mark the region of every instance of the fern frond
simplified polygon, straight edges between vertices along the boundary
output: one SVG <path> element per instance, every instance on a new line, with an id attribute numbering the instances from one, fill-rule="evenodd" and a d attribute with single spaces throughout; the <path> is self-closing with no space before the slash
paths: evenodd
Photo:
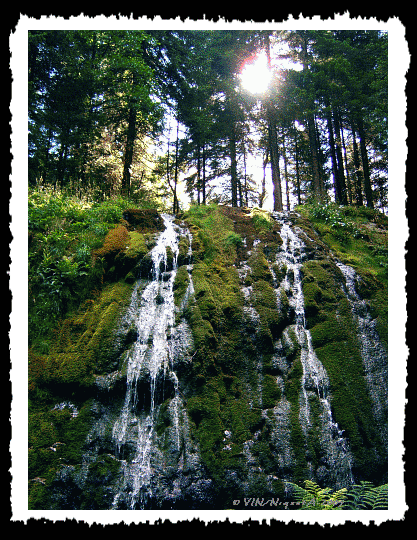
<path id="1" fill-rule="evenodd" d="M 348 491 L 345 503 L 343 505 L 344 509 L 366 510 L 381 509 L 388 509 L 388 484 L 376 487 L 370 481 L 361 481 L 360 484 L 353 485 Z"/>
<path id="2" fill-rule="evenodd" d="M 384 485 L 379 486 L 379 488 L 375 488 L 378 490 L 378 493 L 373 509 L 378 510 L 387 510 L 388 508 L 388 484 L 384 484 Z"/>
<path id="3" fill-rule="evenodd" d="M 331 510 L 339 508 L 345 497 L 347 489 L 343 488 L 334 493 L 332 491 L 329 487 L 322 488 L 316 483 L 310 480 L 304 481 L 305 488 L 289 482 L 286 483 L 292 488 L 295 501 L 302 504 L 299 509 L 324 510 Z"/>

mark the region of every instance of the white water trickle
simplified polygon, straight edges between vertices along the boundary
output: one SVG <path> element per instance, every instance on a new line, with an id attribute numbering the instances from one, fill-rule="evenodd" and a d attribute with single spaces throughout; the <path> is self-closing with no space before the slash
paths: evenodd
<path id="1" fill-rule="evenodd" d="M 356 290 L 356 284 L 360 279 L 353 268 L 338 261 L 337 265 L 344 275 L 346 284 L 345 292 L 350 304 L 357 323 L 358 332 L 361 354 L 365 370 L 365 376 L 374 406 L 375 417 L 378 423 L 381 434 L 386 445 L 388 444 L 388 436 L 385 419 L 386 411 L 386 405 L 388 401 L 388 360 L 387 353 L 382 344 L 376 328 L 377 321 L 371 317 L 365 300 L 360 297 Z"/>
<path id="2" fill-rule="evenodd" d="M 290 304 L 294 311 L 295 330 L 301 350 L 301 360 L 303 371 L 301 384 L 302 390 L 302 397 L 300 397 L 300 419 L 306 436 L 311 425 L 308 393 L 315 392 L 322 407 L 323 433 L 330 463 L 340 464 L 340 470 L 345 471 L 340 474 L 342 482 L 347 478 L 347 482 L 352 482 L 351 464 L 352 460 L 347 442 L 343 436 L 343 432 L 334 420 L 332 414 L 329 399 L 329 380 L 326 370 L 318 358 L 314 350 L 310 331 L 306 327 L 306 321 L 302 286 L 301 267 L 306 259 L 305 248 L 304 244 L 291 227 L 286 216 L 275 212 L 274 217 L 282 225 L 280 233 L 283 242 L 281 251 L 277 256 L 277 263 L 286 266 L 287 270 L 286 275 L 280 286 L 284 288 Z"/>
<path id="3" fill-rule="evenodd" d="M 119 490 L 113 501 L 113 508 L 116 510 L 123 493 L 127 498 L 132 509 L 152 495 L 151 487 L 152 469 L 151 465 L 152 445 L 155 428 L 155 398 L 159 377 L 168 378 L 174 383 L 175 400 L 178 395 L 178 380 L 172 369 L 171 353 L 169 341 L 175 321 L 175 309 L 173 287 L 177 269 L 177 260 L 179 251 L 178 228 L 173 222 L 174 218 L 167 215 L 162 215 L 166 229 L 159 235 L 156 245 L 151 252 L 153 264 L 152 279 L 143 291 L 138 303 L 136 289 L 132 296 L 132 310 L 138 309 L 134 318 L 137 329 L 137 340 L 128 359 L 127 370 L 127 385 L 124 403 L 120 414 L 113 426 L 113 437 L 118 455 L 122 456 L 125 449 L 130 458 L 123 460 L 123 476 Z M 178 409 L 176 405 L 175 417 L 178 447 L 179 445 Z M 168 264 L 168 247 L 173 255 L 172 268 Z M 142 402 L 146 399 L 143 393 L 149 393 L 149 402 L 144 406 Z"/>
<path id="4" fill-rule="evenodd" d="M 319 399 L 325 398 L 329 383 L 327 373 L 315 353 L 312 344 L 310 332 L 306 327 L 304 300 L 302 289 L 301 267 L 306 257 L 304 251 L 304 244 L 283 217 L 276 217 L 282 224 L 280 235 L 283 241 L 282 250 L 277 257 L 277 262 L 285 265 L 287 269 L 286 275 L 282 285 L 287 294 L 290 305 L 293 309 L 296 335 L 301 348 L 301 361 L 303 369 L 302 384 L 303 395 L 302 412 L 306 421 L 306 425 L 310 425 L 310 414 L 307 391 L 315 387 Z"/>

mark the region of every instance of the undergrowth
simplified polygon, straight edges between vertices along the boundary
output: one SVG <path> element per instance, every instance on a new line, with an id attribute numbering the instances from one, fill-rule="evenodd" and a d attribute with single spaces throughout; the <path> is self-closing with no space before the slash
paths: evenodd
<path id="1" fill-rule="evenodd" d="M 292 491 L 292 496 L 298 504 L 298 509 L 303 510 L 388 510 L 388 484 L 384 484 L 379 486 L 374 486 L 371 482 L 363 481 L 348 488 L 343 488 L 336 491 L 328 487 L 322 488 L 316 483 L 310 480 L 304 480 L 304 488 L 292 482 L 286 482 L 287 487 Z"/>
<path id="2" fill-rule="evenodd" d="M 208 264 L 212 263 L 217 259 L 222 261 L 222 263 L 233 262 L 236 256 L 236 248 L 243 244 L 243 238 L 238 234 L 234 232 L 233 222 L 220 211 L 216 204 L 211 204 L 206 206 L 200 205 L 192 205 L 186 214 L 187 220 L 190 224 L 195 237 L 195 245 L 193 247 L 194 257 L 201 255 Z"/>
<path id="3" fill-rule="evenodd" d="M 377 210 L 366 207 L 342 206 L 332 203 L 309 202 L 296 208 L 297 212 L 309 219 L 322 239 L 335 253 L 341 261 L 354 267 L 358 270 L 374 276 L 386 285 L 388 278 L 388 217 Z"/>
<path id="4" fill-rule="evenodd" d="M 93 291 L 101 288 L 102 278 L 102 268 L 100 264 L 93 264 L 92 253 L 102 246 L 106 235 L 122 219 L 123 211 L 131 206 L 131 202 L 120 197 L 100 202 L 87 202 L 74 197 L 46 190 L 42 191 L 30 190 L 28 196 L 28 245 L 29 339 L 30 346 L 36 343 L 41 348 L 51 330 L 68 311 L 77 307 L 83 301 L 90 296 Z"/>

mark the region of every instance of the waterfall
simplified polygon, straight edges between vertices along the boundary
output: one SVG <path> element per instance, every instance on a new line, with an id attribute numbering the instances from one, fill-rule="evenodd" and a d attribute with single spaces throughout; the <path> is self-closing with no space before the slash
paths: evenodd
<path id="1" fill-rule="evenodd" d="M 344 275 L 346 284 L 345 289 L 345 293 L 349 301 L 357 324 L 358 331 L 358 340 L 360 344 L 361 355 L 365 369 L 365 376 L 374 406 L 374 414 L 377 421 L 386 446 L 388 446 L 388 437 L 385 419 L 386 411 L 386 405 L 388 401 L 388 386 L 387 381 L 388 359 L 387 354 L 380 340 L 376 327 L 376 320 L 372 319 L 365 300 L 361 299 L 356 290 L 356 284 L 360 279 L 353 268 L 338 261 L 337 265 Z"/>
<path id="2" fill-rule="evenodd" d="M 166 229 L 160 235 L 151 253 L 153 263 L 152 278 L 141 294 L 138 302 L 138 283 L 132 297 L 131 313 L 133 314 L 137 330 L 137 340 L 128 358 L 127 369 L 126 393 L 123 406 L 119 416 L 113 426 L 113 440 L 116 447 L 116 455 L 121 459 L 123 472 L 121 484 L 113 502 L 113 509 L 117 509 L 121 496 L 128 497 L 128 506 L 133 509 L 138 505 L 143 505 L 152 494 L 152 468 L 151 464 L 153 439 L 155 434 L 156 393 L 169 382 L 174 394 L 174 414 L 178 448 L 179 444 L 178 409 L 178 380 L 173 368 L 172 350 L 170 346 L 170 341 L 175 321 L 175 309 L 173 287 L 177 269 L 179 227 L 174 224 L 172 216 L 162 215 Z M 168 263 L 168 249 L 173 255 L 172 267 Z"/>
<path id="3" fill-rule="evenodd" d="M 290 306 L 294 313 L 295 332 L 301 349 L 301 362 L 303 370 L 301 383 L 300 408 L 300 422 L 306 437 L 311 426 L 309 398 L 309 394 L 316 393 L 321 407 L 322 435 L 321 437 L 327 453 L 327 459 L 337 484 L 342 485 L 347 481 L 352 484 L 353 480 L 351 469 L 352 458 L 349 449 L 348 441 L 343 437 L 343 432 L 333 419 L 330 402 L 329 387 L 329 379 L 325 369 L 315 353 L 312 343 L 311 333 L 306 327 L 304 300 L 302 285 L 301 268 L 303 263 L 307 258 L 304 244 L 291 227 L 289 218 L 285 214 L 276 212 L 272 215 L 281 225 L 282 250 L 277 254 L 277 264 L 287 267 L 285 276 L 279 286 L 283 288 L 287 295 Z"/>

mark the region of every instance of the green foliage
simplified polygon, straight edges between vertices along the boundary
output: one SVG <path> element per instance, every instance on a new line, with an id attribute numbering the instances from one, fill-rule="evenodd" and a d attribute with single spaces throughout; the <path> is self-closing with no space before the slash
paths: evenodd
<path id="1" fill-rule="evenodd" d="M 306 205 L 311 219 L 321 222 L 326 223 L 330 228 L 335 237 L 342 243 L 348 243 L 351 237 L 359 237 L 360 233 L 353 222 L 346 218 L 346 216 L 341 207 L 332 203 L 310 203 Z"/>
<path id="2" fill-rule="evenodd" d="M 343 509 L 358 510 L 388 510 L 388 484 L 384 484 L 380 486 L 374 486 L 370 481 L 361 481 L 360 483 L 350 487 L 343 503 Z"/>
<path id="3" fill-rule="evenodd" d="M 339 206 L 332 203 L 325 204 L 313 202 L 297 207 L 302 216 L 307 216 L 322 239 L 336 254 L 340 261 L 352 266 L 363 275 L 373 275 L 386 287 L 388 280 L 388 218 L 377 210 L 365 207 Z"/>
<path id="4" fill-rule="evenodd" d="M 292 493 L 292 497 L 298 504 L 298 509 L 303 510 L 388 510 L 388 484 L 384 484 L 376 487 L 370 482 L 366 481 L 362 481 L 358 484 L 340 489 L 335 491 L 328 487 L 322 488 L 316 483 L 310 480 L 304 480 L 304 487 L 291 482 L 285 482 Z"/>
<path id="5" fill-rule="evenodd" d="M 243 245 L 243 241 L 241 236 L 240 235 L 233 232 L 230 232 L 223 240 L 223 242 L 226 249 L 230 246 L 238 247 Z"/>
<path id="6" fill-rule="evenodd" d="M 101 249 L 106 235 L 122 220 L 123 212 L 132 205 L 128 200 L 117 198 L 98 203 L 93 203 L 50 190 L 30 190 L 28 195 L 29 265 L 29 344 L 44 342 L 49 332 L 68 311 L 79 306 L 82 301 L 89 297 L 94 289 L 101 289 L 104 265 L 100 262 L 93 264 L 92 256 Z"/>
<path id="7" fill-rule="evenodd" d="M 258 208 L 252 208 L 250 215 L 252 222 L 257 230 L 271 230 L 273 226 L 272 219 L 268 212 L 262 210 Z"/>
<path id="8" fill-rule="evenodd" d="M 216 260 L 216 259 L 226 264 L 234 261 L 236 257 L 236 249 L 243 244 L 241 236 L 234 232 L 233 223 L 225 214 L 221 212 L 216 204 L 208 205 L 192 205 L 186 214 L 187 221 L 189 222 L 196 237 L 197 242 L 193 246 L 194 257 L 198 258 L 202 257 L 206 263 L 210 264 Z"/>
<path id="9" fill-rule="evenodd" d="M 343 488 L 334 492 L 331 488 L 322 488 L 316 483 L 306 479 L 304 482 L 305 487 L 304 488 L 294 483 L 286 482 L 287 486 L 292 489 L 294 498 L 298 504 L 298 509 L 303 510 L 332 510 L 341 509 L 347 493 L 347 488 Z"/>

